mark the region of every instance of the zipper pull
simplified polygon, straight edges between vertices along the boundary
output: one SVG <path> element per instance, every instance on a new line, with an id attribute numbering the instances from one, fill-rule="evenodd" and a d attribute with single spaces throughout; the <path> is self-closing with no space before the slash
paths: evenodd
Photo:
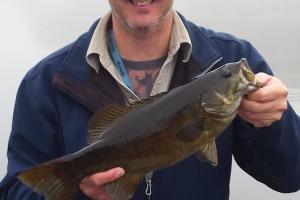
<path id="1" fill-rule="evenodd" d="M 147 198 L 145 199 L 150 200 L 151 200 L 152 188 L 152 180 L 153 172 L 149 172 L 151 173 L 147 173 L 145 177 L 146 182 L 146 186 L 145 193 Z"/>

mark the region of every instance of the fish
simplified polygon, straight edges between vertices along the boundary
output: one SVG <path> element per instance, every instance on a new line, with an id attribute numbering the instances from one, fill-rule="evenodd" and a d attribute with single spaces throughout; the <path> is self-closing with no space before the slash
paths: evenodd
<path id="1" fill-rule="evenodd" d="M 239 106 L 243 96 L 262 87 L 260 83 L 255 79 L 255 75 L 249 66 L 245 58 L 237 62 L 228 63 L 216 69 L 199 76 L 184 85 L 171 90 L 128 105 L 111 105 L 97 111 L 91 116 L 88 126 L 88 146 L 72 154 L 63 156 L 41 164 L 36 165 L 19 173 L 17 177 L 20 181 L 35 191 L 44 195 L 47 200 L 71 200 L 79 190 L 79 184 L 85 178 L 95 173 L 105 171 L 115 167 L 122 167 L 126 173 L 119 179 L 104 186 L 114 199 L 121 200 L 129 200 L 133 195 L 136 187 L 146 174 L 172 166 L 194 154 L 202 161 L 207 162 L 214 166 L 218 166 L 218 158 L 215 140 L 233 120 L 237 116 Z"/>

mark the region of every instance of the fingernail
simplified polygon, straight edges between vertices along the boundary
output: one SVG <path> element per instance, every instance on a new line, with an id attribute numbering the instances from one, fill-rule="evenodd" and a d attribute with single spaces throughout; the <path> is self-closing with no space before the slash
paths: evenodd
<path id="1" fill-rule="evenodd" d="M 87 181 L 87 177 L 83 178 L 81 182 L 86 182 Z"/>
<path id="2" fill-rule="evenodd" d="M 118 168 L 115 172 L 114 174 L 116 178 L 117 177 L 118 178 L 124 175 L 125 173 L 125 172 L 122 168 Z"/>

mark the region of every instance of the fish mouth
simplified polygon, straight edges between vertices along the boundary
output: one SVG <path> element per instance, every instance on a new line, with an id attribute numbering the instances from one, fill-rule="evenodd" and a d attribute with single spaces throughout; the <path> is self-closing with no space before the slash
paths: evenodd
<path id="1" fill-rule="evenodd" d="M 250 68 L 245 58 L 241 59 L 241 75 L 242 79 L 241 80 L 241 84 L 239 84 L 238 89 L 242 93 L 246 94 L 249 92 L 255 91 L 256 90 L 262 87 L 262 84 L 258 81 L 255 79 L 255 75 Z"/>

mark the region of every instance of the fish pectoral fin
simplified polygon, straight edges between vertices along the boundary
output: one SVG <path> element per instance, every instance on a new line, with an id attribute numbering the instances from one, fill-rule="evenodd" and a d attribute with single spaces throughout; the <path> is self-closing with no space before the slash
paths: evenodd
<path id="1" fill-rule="evenodd" d="M 200 161 L 208 162 L 212 165 L 216 167 L 218 164 L 218 157 L 216 144 L 214 139 L 212 142 L 208 143 L 205 145 L 200 147 L 200 149 L 196 154 Z"/>
<path id="2" fill-rule="evenodd" d="M 127 200 L 131 199 L 134 193 L 137 186 L 142 179 L 143 177 L 143 175 L 139 174 L 125 174 L 124 177 L 121 178 L 116 181 L 112 182 L 107 184 L 105 188 L 108 193 L 112 196 L 112 199 L 123 200 Z"/>
<path id="3" fill-rule="evenodd" d="M 36 192 L 44 195 L 47 200 L 73 200 L 78 189 L 77 185 L 71 180 L 63 180 L 55 175 L 56 165 L 55 163 L 50 163 L 52 164 L 39 165 L 24 171 L 20 173 L 17 177 L 22 183 L 31 188 Z"/>
<path id="4" fill-rule="evenodd" d="M 192 142 L 202 134 L 203 126 L 203 121 L 201 120 L 196 123 L 193 123 L 186 126 L 177 133 L 177 137 L 180 141 L 187 142 Z"/>

